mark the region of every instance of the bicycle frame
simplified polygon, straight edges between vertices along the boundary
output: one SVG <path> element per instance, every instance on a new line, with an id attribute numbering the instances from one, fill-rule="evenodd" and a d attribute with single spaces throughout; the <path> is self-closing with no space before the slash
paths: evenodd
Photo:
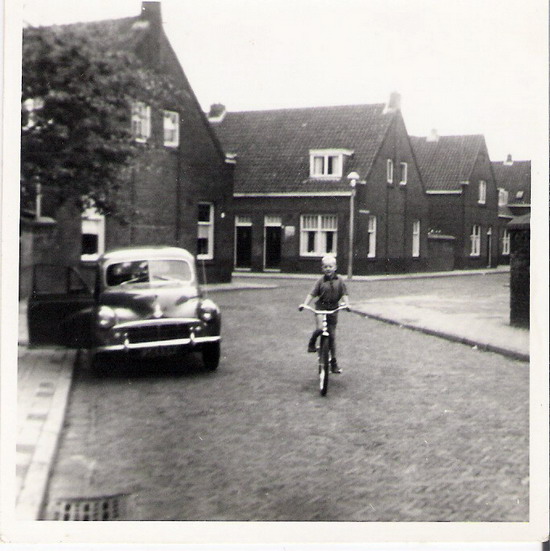
<path id="1" fill-rule="evenodd" d="M 317 315 L 321 315 L 322 327 L 322 332 L 320 338 L 321 341 L 319 349 L 319 371 L 320 395 L 325 396 L 328 389 L 328 383 L 330 368 L 329 366 L 331 357 L 329 341 L 330 335 L 328 327 L 328 315 L 333 314 L 343 309 L 348 309 L 348 306 L 340 306 L 333 310 L 317 310 L 307 305 L 303 304 L 299 307 L 307 309 Z"/>

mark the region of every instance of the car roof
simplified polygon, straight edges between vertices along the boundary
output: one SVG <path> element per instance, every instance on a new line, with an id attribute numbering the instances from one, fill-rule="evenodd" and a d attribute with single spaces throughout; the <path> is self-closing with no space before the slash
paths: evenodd
<path id="1" fill-rule="evenodd" d="M 182 248 L 162 246 L 150 246 L 148 247 L 130 247 L 118 249 L 106 252 L 100 258 L 100 262 L 141 260 L 154 259 L 178 259 L 187 260 L 192 262 L 194 258 L 190 252 Z"/>

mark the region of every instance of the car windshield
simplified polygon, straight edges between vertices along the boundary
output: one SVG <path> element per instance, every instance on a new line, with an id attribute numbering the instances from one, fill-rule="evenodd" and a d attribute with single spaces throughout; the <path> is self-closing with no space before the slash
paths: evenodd
<path id="1" fill-rule="evenodd" d="M 156 260 L 140 260 L 116 263 L 109 265 L 106 271 L 106 282 L 108 286 L 116 286 L 136 283 L 170 281 L 190 282 L 192 279 L 192 272 L 190 264 L 184 260 L 175 260 L 160 259 Z"/>

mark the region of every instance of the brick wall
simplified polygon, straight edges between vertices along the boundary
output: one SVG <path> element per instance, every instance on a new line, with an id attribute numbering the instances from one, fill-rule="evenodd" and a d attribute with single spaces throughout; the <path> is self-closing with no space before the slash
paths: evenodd
<path id="1" fill-rule="evenodd" d="M 127 225 L 122 225 L 114 220 L 107 220 L 106 233 L 106 248 L 142 245 L 163 245 L 180 246 L 196 254 L 198 223 L 198 203 L 203 202 L 213 203 L 214 207 L 214 259 L 203 262 L 207 281 L 230 281 L 233 262 L 233 220 L 232 209 L 233 179 L 232 168 L 225 163 L 225 157 L 205 117 L 186 77 L 162 29 L 157 11 L 153 6 L 147 6 L 147 15 L 152 25 L 148 40 L 143 43 L 140 53 L 147 61 L 173 77 L 184 91 L 183 103 L 161 106 L 180 113 L 180 145 L 176 149 L 164 147 L 162 112 L 152 108 L 152 134 L 148 143 L 142 145 L 142 152 L 127 193 L 128 200 L 135 212 Z"/>

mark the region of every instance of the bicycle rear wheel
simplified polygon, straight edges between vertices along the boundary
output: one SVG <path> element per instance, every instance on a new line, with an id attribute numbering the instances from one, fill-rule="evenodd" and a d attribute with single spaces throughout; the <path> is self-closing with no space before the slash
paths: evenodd
<path id="1" fill-rule="evenodd" d="M 326 336 L 321 336 L 320 350 L 319 355 L 319 385 L 320 393 L 323 397 L 326 395 L 328 388 L 330 365 L 329 364 L 329 338 Z"/>

